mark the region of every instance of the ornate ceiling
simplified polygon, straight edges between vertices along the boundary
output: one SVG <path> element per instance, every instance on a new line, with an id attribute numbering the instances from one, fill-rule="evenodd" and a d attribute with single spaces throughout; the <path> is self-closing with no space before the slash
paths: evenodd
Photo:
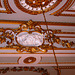
<path id="1" fill-rule="evenodd" d="M 54 49 L 57 59 L 59 67 L 60 66 L 75 66 L 75 0 L 39 0 L 0 0 L 0 65 L 1 67 L 6 66 L 57 66 L 56 61 L 55 63 L 53 48 L 52 50 L 51 44 L 48 40 L 52 39 L 52 42 L 54 42 Z M 46 24 L 44 21 L 43 12 L 45 13 L 45 16 L 47 21 L 47 25 L 49 29 L 46 28 Z M 45 33 L 48 33 L 49 30 L 49 32 L 49 35 L 45 35 Z M 31 46 L 31 45 L 35 47 L 24 47 L 27 46 Z M 37 48 L 37 50 L 39 49 L 41 51 L 35 51 Z M 30 39 L 30 38 L 34 38 L 35 39 Z M 45 11 L 42 11 L 42 10 L 43 9 Z M 42 47 L 43 49 L 43 50 L 41 49 Z M 40 8 L 42 7 L 42 9 Z M 54 40 L 55 38 L 55 42 Z M 34 51 L 36 52 L 33 52 Z"/>

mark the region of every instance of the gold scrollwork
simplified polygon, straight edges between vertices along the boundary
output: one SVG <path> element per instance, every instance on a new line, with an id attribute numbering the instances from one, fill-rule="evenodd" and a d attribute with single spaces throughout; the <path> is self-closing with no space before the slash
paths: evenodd
<path id="1" fill-rule="evenodd" d="M 2 32 L 2 34 L 0 36 L 0 43 L 3 44 L 1 43 L 6 42 L 7 45 L 5 45 L 7 46 L 3 48 L 15 48 L 17 52 L 21 53 L 25 51 L 27 52 L 34 53 L 39 52 L 40 51 L 45 53 L 50 49 L 53 47 L 55 48 L 57 47 L 53 46 L 54 43 L 61 44 L 62 44 L 63 47 L 68 47 L 69 49 L 72 45 L 73 47 L 74 42 L 72 41 L 64 40 L 62 40 L 57 36 L 53 34 L 57 32 L 62 32 L 58 30 L 49 30 L 49 32 L 48 34 L 48 30 L 45 30 L 41 28 L 41 26 L 31 20 L 26 23 L 21 24 L 19 28 L 15 29 L 11 29 L 7 28 L 7 29 L 0 28 L 0 32 Z M 23 32 L 27 32 L 28 34 L 32 34 L 33 32 L 40 33 L 38 34 L 43 35 L 43 41 L 41 45 L 35 46 L 25 46 L 21 44 L 20 45 L 17 41 L 17 37 L 16 36 L 21 33 Z M 14 43 L 15 40 L 16 43 Z M 2 48 L 1 46 L 0 48 Z"/>

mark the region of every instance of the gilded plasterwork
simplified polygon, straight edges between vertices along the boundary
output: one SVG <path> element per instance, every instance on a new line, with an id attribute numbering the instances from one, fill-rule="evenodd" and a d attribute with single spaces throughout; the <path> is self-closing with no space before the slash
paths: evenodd
<path id="1" fill-rule="evenodd" d="M 33 0 L 35 1 L 31 0 L 14 0 L 15 3 L 18 8 L 23 11 L 30 14 L 36 15 L 42 13 L 42 12 L 41 5 L 42 7 L 45 13 L 46 12 L 47 12 L 55 8 L 62 0 Z"/>
<path id="2" fill-rule="evenodd" d="M 9 13 L 7 14 L 15 13 L 14 9 L 13 11 L 9 4 L 8 0 L 0 0 L 0 13 Z"/>
<path id="3" fill-rule="evenodd" d="M 21 24 L 19 28 L 15 29 L 8 29 L 10 28 L 5 29 L 1 28 L 0 31 L 1 32 L 3 33 L 0 35 L 0 42 L 1 44 L 5 42 L 6 42 L 6 46 L 3 48 L 12 48 L 16 49 L 17 52 L 21 53 L 25 51 L 28 52 L 33 53 L 40 52 L 40 51 L 45 53 L 46 52 L 51 49 L 53 48 L 57 48 L 57 47 L 52 45 L 55 43 L 60 44 L 64 47 L 71 48 L 74 44 L 74 42 L 72 41 L 65 40 L 61 40 L 61 39 L 53 33 L 57 32 L 61 32 L 61 29 L 60 31 L 58 30 L 52 31 L 54 30 L 49 30 L 49 32 L 48 34 L 48 30 L 45 30 L 41 28 L 41 26 L 34 22 L 30 20 L 31 21 L 29 21 L 26 23 Z M 33 42 L 34 40 L 35 42 L 36 43 Z"/>
<path id="4" fill-rule="evenodd" d="M 74 15 L 75 10 L 70 10 L 68 9 L 72 7 L 71 6 L 75 3 L 75 0 L 67 0 L 65 4 L 58 10 L 50 14 L 50 15 L 61 16 L 70 16 L 75 17 L 75 13 Z"/>

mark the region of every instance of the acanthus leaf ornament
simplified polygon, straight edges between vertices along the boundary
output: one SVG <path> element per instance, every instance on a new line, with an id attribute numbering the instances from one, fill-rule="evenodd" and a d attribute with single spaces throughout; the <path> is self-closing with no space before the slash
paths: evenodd
<path id="1" fill-rule="evenodd" d="M 7 28 L 7 29 L 0 28 L 0 32 L 2 32 L 2 34 L 0 36 L 0 42 L 1 44 L 5 42 L 6 42 L 6 46 L 3 48 L 13 48 L 14 49 L 15 48 L 17 52 L 21 53 L 25 51 L 26 52 L 34 53 L 39 52 L 40 52 L 40 51 L 44 53 L 51 49 L 52 47 L 56 48 L 57 47 L 52 45 L 54 45 L 54 43 L 60 44 L 64 47 L 70 48 L 73 44 L 75 44 L 72 40 L 71 42 L 67 40 L 62 40 L 58 37 L 55 35 L 53 34 L 57 32 L 62 32 L 59 30 L 49 30 L 49 34 L 48 35 L 48 30 L 45 30 L 41 28 L 41 26 L 36 23 L 35 23 L 31 20 L 26 23 L 21 24 L 19 28 L 15 29 L 11 29 Z"/>

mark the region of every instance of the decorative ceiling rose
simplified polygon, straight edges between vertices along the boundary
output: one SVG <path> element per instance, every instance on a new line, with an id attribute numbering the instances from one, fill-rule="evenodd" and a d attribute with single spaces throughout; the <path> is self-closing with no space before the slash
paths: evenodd
<path id="1" fill-rule="evenodd" d="M 17 37 L 17 41 L 20 45 L 27 46 L 38 46 L 42 45 L 43 41 L 43 35 L 42 34 L 37 32 L 33 32 L 29 34 L 28 32 L 21 32 L 15 37 Z"/>
<path id="2" fill-rule="evenodd" d="M 15 3 L 18 8 L 23 11 L 30 14 L 36 15 L 37 14 L 41 14 L 42 12 L 41 7 L 41 5 L 45 13 L 46 12 L 47 12 L 55 8 L 62 0 L 14 0 Z"/>

